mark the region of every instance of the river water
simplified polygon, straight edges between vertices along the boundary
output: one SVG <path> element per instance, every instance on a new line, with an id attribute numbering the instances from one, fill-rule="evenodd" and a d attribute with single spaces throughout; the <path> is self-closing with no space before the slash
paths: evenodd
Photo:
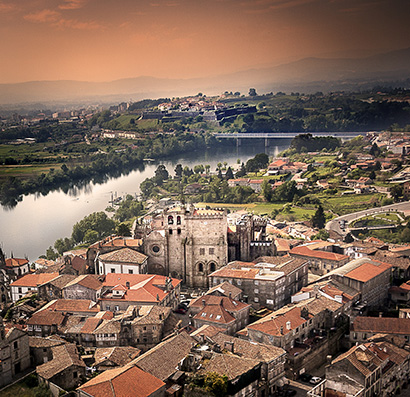
<path id="1" fill-rule="evenodd" d="M 138 195 L 140 183 L 147 178 L 153 176 L 159 163 L 146 165 L 143 170 L 135 170 L 126 175 L 116 178 L 112 178 L 101 184 L 90 183 L 85 186 L 70 190 L 67 194 L 60 190 L 51 192 L 45 196 L 38 194 L 33 194 L 26 196 L 13 208 L 0 207 L 0 243 L 7 258 L 12 255 L 17 258 L 26 257 L 31 261 L 37 260 L 39 256 L 44 254 L 47 248 L 53 245 L 56 239 L 63 237 L 70 237 L 73 225 L 90 213 L 104 210 L 108 205 L 112 195 L 123 196 L 127 194 Z M 243 163 L 257 154 L 264 152 L 270 156 L 276 155 L 289 147 L 290 139 L 270 141 L 271 146 L 267 147 L 261 142 L 249 144 L 238 147 L 232 146 L 192 153 L 187 153 L 159 162 L 166 166 L 172 176 L 176 164 L 180 163 L 191 168 L 198 164 L 209 164 L 211 171 L 215 170 L 217 164 L 226 162 L 232 166 L 236 166 L 238 158 Z"/>

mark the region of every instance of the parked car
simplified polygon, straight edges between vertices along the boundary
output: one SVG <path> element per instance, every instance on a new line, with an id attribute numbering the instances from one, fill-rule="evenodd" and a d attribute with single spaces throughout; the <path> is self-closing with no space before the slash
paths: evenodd
<path id="1" fill-rule="evenodd" d="M 323 380 L 319 377 L 314 376 L 314 377 L 311 378 L 309 382 L 309 383 L 314 384 L 315 384 L 315 385 L 320 383 Z"/>
<path id="2" fill-rule="evenodd" d="M 311 375 L 307 373 L 303 373 L 299 378 L 303 381 L 305 382 L 309 382 L 312 378 L 312 375 Z"/>

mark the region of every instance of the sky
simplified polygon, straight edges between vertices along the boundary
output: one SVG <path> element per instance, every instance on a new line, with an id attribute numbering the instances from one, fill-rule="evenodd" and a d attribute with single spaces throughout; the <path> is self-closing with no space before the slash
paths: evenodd
<path id="1" fill-rule="evenodd" d="M 410 0 L 0 0 L 0 84 L 42 80 L 110 81 L 123 78 L 146 76 L 169 78 L 184 78 L 207 77 L 255 68 L 268 67 L 312 56 L 326 57 L 363 56 L 410 47 Z"/>

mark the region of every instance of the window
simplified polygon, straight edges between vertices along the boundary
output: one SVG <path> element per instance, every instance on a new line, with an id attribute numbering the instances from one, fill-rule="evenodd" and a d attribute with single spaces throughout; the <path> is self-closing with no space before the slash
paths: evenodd
<path id="1" fill-rule="evenodd" d="M 18 293 L 22 293 L 22 288 L 20 287 L 18 287 Z"/>
<path id="2" fill-rule="evenodd" d="M 174 217 L 170 215 L 169 217 L 168 215 L 168 224 L 171 225 L 174 223 L 173 218 Z"/>
<path id="3" fill-rule="evenodd" d="M 115 306 L 114 309 L 115 311 L 119 311 L 119 306 Z"/>
<path id="4" fill-rule="evenodd" d="M 203 265 L 204 264 L 200 263 L 198 265 L 198 270 L 199 272 L 203 272 Z"/>
<path id="5" fill-rule="evenodd" d="M 177 230 L 177 234 L 181 234 L 181 230 L 179 227 Z"/>
<path id="6" fill-rule="evenodd" d="M 177 225 L 180 225 L 181 223 L 181 217 L 179 216 L 177 216 Z"/>
<path id="7" fill-rule="evenodd" d="M 200 249 L 199 252 L 200 250 L 200 255 L 205 255 L 205 248 L 200 248 Z"/>
<path id="8" fill-rule="evenodd" d="M 171 229 L 169 229 L 169 235 L 172 235 L 173 234 L 173 230 Z"/>
<path id="9" fill-rule="evenodd" d="M 158 245 L 154 245 L 152 248 L 152 250 L 154 253 L 158 253 L 160 251 L 160 247 Z"/>
<path id="10" fill-rule="evenodd" d="M 115 268 L 111 268 L 110 272 L 111 270 L 111 273 L 115 273 Z"/>
<path id="11" fill-rule="evenodd" d="M 259 285 L 259 281 L 257 280 L 255 280 L 254 283 L 255 285 Z"/>
<path id="12" fill-rule="evenodd" d="M 75 380 L 78 376 L 78 373 L 79 372 L 75 371 L 73 373 L 73 377 Z"/>
<path id="13" fill-rule="evenodd" d="M 18 347 L 18 343 L 16 340 L 13 345 L 14 349 L 17 349 Z"/>
<path id="14" fill-rule="evenodd" d="M 145 325 L 143 328 L 144 332 L 147 328 Z"/>
<path id="15" fill-rule="evenodd" d="M 106 307 L 107 312 L 108 311 L 110 311 L 110 307 L 108 304 Z"/>
<path id="16" fill-rule="evenodd" d="M 214 255 L 214 248 L 212 247 L 213 248 L 209 248 L 209 253 L 210 255 Z"/>
<path id="17" fill-rule="evenodd" d="M 213 272 L 216 270 L 216 266 L 215 263 L 211 263 L 210 266 L 210 271 Z"/>
<path id="18" fill-rule="evenodd" d="M 254 302 L 259 302 L 259 298 L 258 297 L 254 297 Z"/>

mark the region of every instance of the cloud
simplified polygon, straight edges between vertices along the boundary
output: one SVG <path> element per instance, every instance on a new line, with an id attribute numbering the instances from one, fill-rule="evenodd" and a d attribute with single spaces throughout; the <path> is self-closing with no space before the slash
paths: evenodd
<path id="1" fill-rule="evenodd" d="M 39 11 L 28 14 L 24 16 L 25 20 L 35 23 L 45 23 L 57 28 L 62 29 L 68 28 L 80 30 L 99 30 L 104 29 L 104 26 L 94 21 L 81 21 L 74 19 L 69 19 L 63 18 L 61 13 L 57 11 L 48 9 L 43 10 Z"/>
<path id="2" fill-rule="evenodd" d="M 16 6 L 13 4 L 8 3 L 0 2 L 0 13 L 4 13 L 12 11 L 16 9 Z"/>
<path id="3" fill-rule="evenodd" d="M 69 10 L 78 9 L 83 7 L 87 1 L 88 0 L 64 0 L 64 3 L 59 5 L 58 8 L 64 10 Z"/>

